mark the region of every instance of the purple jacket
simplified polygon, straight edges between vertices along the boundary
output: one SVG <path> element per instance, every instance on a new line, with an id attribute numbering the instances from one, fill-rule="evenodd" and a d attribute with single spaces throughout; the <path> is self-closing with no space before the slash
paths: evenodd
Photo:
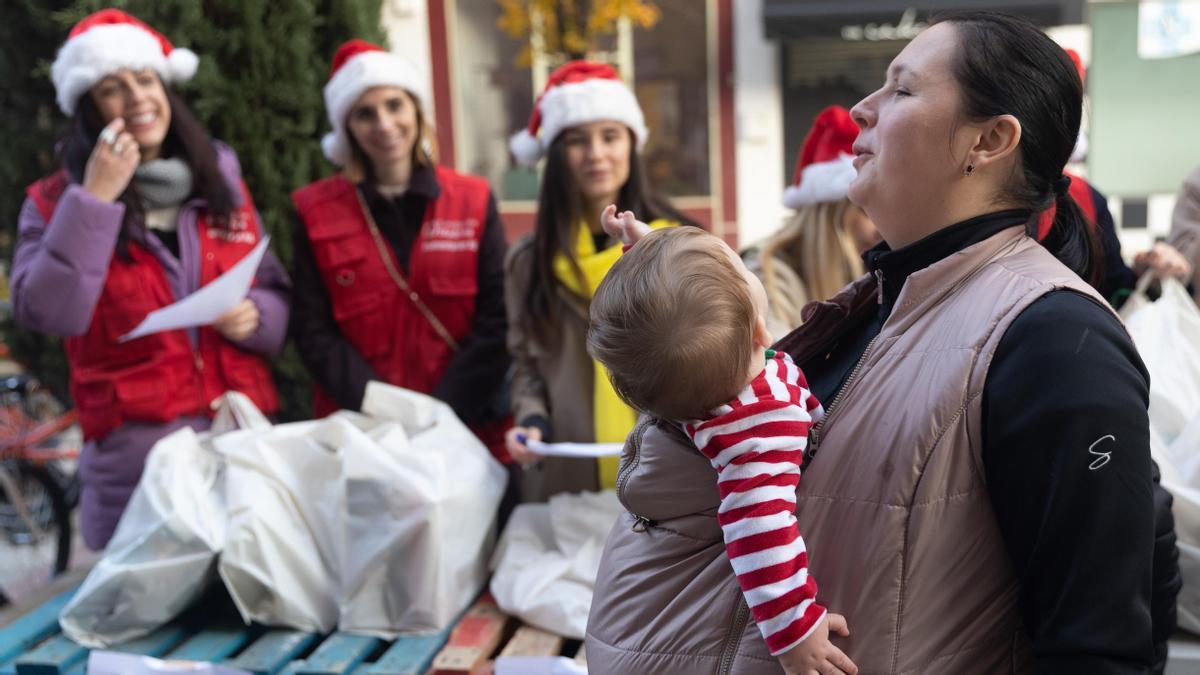
<path id="1" fill-rule="evenodd" d="M 18 240 L 12 268 L 11 290 L 15 320 L 24 328 L 58 336 L 78 336 L 87 331 L 101 293 L 124 216 L 124 204 L 102 202 L 75 183 L 65 190 L 48 224 L 30 199 L 25 200 L 19 218 Z M 142 472 L 146 454 L 158 439 L 185 425 L 201 430 L 208 428 L 207 418 L 183 418 L 167 424 L 127 423 L 98 442 L 89 442 L 82 451 L 80 462 L 82 527 L 86 545 L 96 550 L 105 546 Z M 291 283 L 278 259 L 269 250 L 257 271 L 257 285 L 247 293 L 260 312 L 259 328 L 238 345 L 269 358 L 284 345 L 288 323 Z M 193 292 L 200 287 L 199 239 L 196 224 L 197 213 L 206 206 L 202 198 L 185 202 L 178 215 L 179 257 L 178 261 L 154 234 L 137 227 L 131 235 L 160 261 L 177 299 Z M 219 168 L 233 190 L 236 199 L 240 199 L 240 167 L 234 151 L 222 143 L 214 141 Z M 188 331 L 194 345 L 198 332 L 192 328 Z"/>

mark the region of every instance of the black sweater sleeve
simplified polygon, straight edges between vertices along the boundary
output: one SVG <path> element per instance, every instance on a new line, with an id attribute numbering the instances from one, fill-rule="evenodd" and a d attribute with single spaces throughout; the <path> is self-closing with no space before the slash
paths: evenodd
<path id="1" fill-rule="evenodd" d="M 997 520 L 1020 583 L 1019 601 L 1022 617 L 1034 650 L 1037 673 L 1098 675 L 1148 672 L 1154 659 L 1151 607 L 1155 525 L 1148 423 L 1148 376 L 1133 346 L 1115 318 L 1089 297 L 1061 290 L 1032 303 L 1008 328 L 990 364 L 983 400 L 983 459 L 987 483 Z"/>
<path id="2" fill-rule="evenodd" d="M 290 331 L 296 343 L 301 360 L 323 390 L 333 398 L 340 408 L 359 411 L 368 381 L 380 379 L 366 360 L 351 343 L 343 337 L 333 315 L 332 305 L 319 271 L 303 224 L 297 220 L 293 236 L 293 300 Z"/>
<path id="3" fill-rule="evenodd" d="M 1096 210 L 1098 235 L 1104 255 L 1104 278 L 1101 288 L 1097 289 L 1113 305 L 1119 307 L 1136 285 L 1137 277 L 1133 270 L 1125 263 L 1121 253 L 1121 245 L 1115 229 L 1114 220 L 1105 197 L 1093 187 L 1091 191 Z"/>
<path id="4" fill-rule="evenodd" d="M 433 395 L 449 404 L 459 418 L 469 423 L 483 421 L 489 412 L 488 406 L 501 386 L 510 364 L 510 359 L 506 346 L 507 322 L 504 289 L 504 262 L 507 251 L 504 226 L 500 219 L 494 198 L 489 197 L 487 218 L 481 240 L 478 262 L 478 291 L 471 329 L 451 361 L 446 372 L 435 388 Z"/>

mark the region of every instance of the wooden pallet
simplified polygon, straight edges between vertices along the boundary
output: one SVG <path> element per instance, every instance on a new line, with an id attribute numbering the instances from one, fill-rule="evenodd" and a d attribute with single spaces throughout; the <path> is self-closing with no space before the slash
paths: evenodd
<path id="1" fill-rule="evenodd" d="M 393 641 L 337 632 L 328 635 L 242 624 L 226 597 L 221 594 L 215 598 L 208 598 L 171 623 L 145 637 L 115 646 L 112 650 L 164 658 L 216 662 L 262 675 L 482 675 L 492 672 L 495 656 L 542 656 L 565 655 L 582 662 L 582 649 L 578 641 L 569 641 L 531 627 L 501 613 L 486 593 L 449 629 L 430 636 L 405 636 Z M 57 616 L 74 593 L 74 589 L 51 599 L 0 630 L 0 675 L 84 675 L 89 649 L 72 641 L 60 633 Z"/>

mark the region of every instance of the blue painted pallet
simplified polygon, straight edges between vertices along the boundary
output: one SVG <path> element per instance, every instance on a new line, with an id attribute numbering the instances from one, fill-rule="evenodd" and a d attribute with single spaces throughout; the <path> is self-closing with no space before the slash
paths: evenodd
<path id="1" fill-rule="evenodd" d="M 16 675 L 63 675 L 79 670 L 86 661 L 90 650 L 59 633 L 16 659 L 15 666 Z M 163 656 L 173 647 L 183 641 L 187 633 L 182 625 L 170 624 L 142 638 L 137 639 L 112 647 L 117 651 L 154 656 Z"/>
<path id="2" fill-rule="evenodd" d="M 226 599 L 205 600 L 176 620 L 145 637 L 112 647 L 113 650 L 171 659 L 218 662 L 259 675 L 424 675 L 449 637 L 450 628 L 428 636 L 404 636 L 391 642 L 378 638 L 337 632 L 324 636 L 308 632 L 244 625 Z M 60 633 L 56 616 L 73 594 L 73 590 L 52 599 L 0 631 L 0 675 L 85 675 L 88 650 Z"/>
<path id="3" fill-rule="evenodd" d="M 293 672 L 297 675 L 341 675 L 349 672 L 362 663 L 383 644 L 382 640 L 370 636 L 354 635 L 338 632 L 328 637 L 305 660 L 293 662 L 285 672 Z"/>
<path id="4" fill-rule="evenodd" d="M 76 589 L 72 589 L 47 601 L 0 631 L 0 674 L 9 675 L 15 672 L 14 660 L 35 645 L 58 632 L 58 614 L 74 595 Z"/>
<path id="5" fill-rule="evenodd" d="M 273 629 L 268 631 L 230 662 L 229 666 L 247 671 L 256 675 L 275 675 L 309 650 L 320 639 L 317 634 L 300 631 L 281 629 Z"/>
<path id="6" fill-rule="evenodd" d="M 406 636 L 398 639 L 373 663 L 364 665 L 353 671 L 354 675 L 422 675 L 428 670 L 437 654 L 449 639 L 450 629 L 448 628 L 435 634 L 427 636 Z"/>

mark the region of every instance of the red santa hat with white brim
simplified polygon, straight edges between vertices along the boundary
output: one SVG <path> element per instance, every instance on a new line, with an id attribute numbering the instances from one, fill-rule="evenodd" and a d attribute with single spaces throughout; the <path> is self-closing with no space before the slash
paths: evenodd
<path id="1" fill-rule="evenodd" d="M 323 90 L 327 114 L 332 130 L 323 137 L 321 144 L 325 156 L 338 166 L 345 166 L 351 158 L 350 144 L 345 122 L 350 110 L 362 94 L 372 87 L 393 86 L 404 89 L 414 97 L 428 124 L 429 116 L 426 107 L 427 96 L 424 79 L 409 61 L 378 46 L 360 39 L 352 39 L 340 46 L 334 57 L 328 81 Z"/>
<path id="2" fill-rule="evenodd" d="M 518 163 L 527 166 L 535 165 L 558 135 L 565 129 L 582 124 L 609 120 L 622 123 L 633 132 L 639 149 L 643 148 L 649 134 L 642 110 L 633 93 L 621 80 L 616 70 L 611 65 L 581 60 L 567 63 L 555 70 L 548 79 L 545 89 L 536 101 L 527 127 L 510 138 L 510 149 Z"/>
<path id="3" fill-rule="evenodd" d="M 165 83 L 187 82 L 194 76 L 198 63 L 198 56 L 189 49 L 174 47 L 166 37 L 135 17 L 117 9 L 105 9 L 85 17 L 72 28 L 65 43 L 60 49 L 51 68 L 51 78 L 55 86 L 57 103 L 64 113 L 72 115 L 81 96 L 102 79 L 122 69 L 140 70 L 146 68 L 153 68 Z"/>
<path id="4" fill-rule="evenodd" d="M 794 209 L 815 204 L 838 201 L 845 198 L 850 184 L 858 173 L 852 163 L 854 158 L 852 146 L 860 130 L 845 107 L 830 106 L 817 115 L 811 128 L 805 139 L 796 164 L 793 184 L 786 189 L 783 196 L 783 203 L 786 207 Z"/>

